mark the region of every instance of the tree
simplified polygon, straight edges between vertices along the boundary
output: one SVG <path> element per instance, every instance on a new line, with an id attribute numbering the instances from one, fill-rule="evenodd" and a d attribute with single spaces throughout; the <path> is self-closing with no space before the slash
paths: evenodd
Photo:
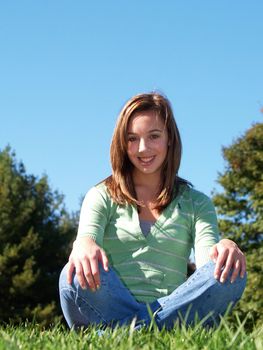
<path id="1" fill-rule="evenodd" d="M 246 253 L 248 272 L 248 283 L 244 295 L 239 304 L 238 310 L 239 314 L 245 316 L 249 312 L 250 319 L 254 322 L 263 322 L 263 299 L 261 294 L 263 285 L 262 255 L 263 251 L 263 123 L 257 123 L 252 126 L 243 136 L 234 141 L 232 145 L 223 148 L 223 157 L 227 163 L 223 174 L 219 174 L 218 181 L 224 189 L 223 193 L 217 193 L 213 196 L 213 200 L 219 215 L 219 227 L 223 236 L 234 240 L 242 249 Z"/>
<path id="2" fill-rule="evenodd" d="M 10 320 L 15 322 L 27 319 L 30 320 L 34 319 L 45 324 L 53 321 L 55 316 L 59 314 L 58 289 L 58 281 L 60 270 L 67 260 L 70 244 L 73 238 L 76 226 L 76 220 L 74 214 L 69 215 L 66 211 L 63 204 L 63 196 L 56 191 L 52 192 L 49 186 L 47 177 L 43 176 L 39 179 L 32 175 L 28 175 L 22 162 L 18 163 L 10 147 L 0 151 L 0 279 L 1 283 L 0 294 L 0 319 L 6 322 Z"/>

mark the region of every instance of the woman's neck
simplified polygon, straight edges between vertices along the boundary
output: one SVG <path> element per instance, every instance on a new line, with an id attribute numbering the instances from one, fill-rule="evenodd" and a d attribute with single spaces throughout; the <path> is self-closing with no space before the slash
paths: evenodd
<path id="1" fill-rule="evenodd" d="M 146 205 L 151 206 L 155 201 L 158 196 L 160 189 L 161 181 L 161 177 L 157 174 L 143 174 L 134 172 L 133 176 L 133 180 L 136 194 L 137 195 L 137 199 Z"/>
<path id="2" fill-rule="evenodd" d="M 138 172 L 134 171 L 133 174 L 133 180 L 135 188 L 137 187 L 141 187 L 146 188 L 150 191 L 152 192 L 153 191 L 155 192 L 159 190 L 161 182 L 161 178 L 160 174 L 155 173 L 153 174 L 142 174 Z"/>
<path id="3" fill-rule="evenodd" d="M 158 210 L 154 209 L 154 205 L 155 201 L 158 196 L 160 190 L 160 186 L 161 178 L 158 174 L 138 174 L 134 173 L 133 176 L 134 185 L 137 198 L 141 204 L 139 211 L 139 216 L 140 220 L 155 221 L 159 218 L 160 214 Z"/>

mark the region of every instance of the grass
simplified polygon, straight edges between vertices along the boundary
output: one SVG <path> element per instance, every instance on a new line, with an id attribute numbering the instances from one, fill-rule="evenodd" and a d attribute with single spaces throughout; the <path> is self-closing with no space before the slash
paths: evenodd
<path id="1" fill-rule="evenodd" d="M 218 328 L 207 330 L 202 328 L 200 324 L 190 328 L 176 326 L 169 332 L 164 330 L 160 331 L 153 325 L 151 329 L 142 329 L 138 331 L 134 331 L 133 326 L 113 330 L 107 329 L 103 335 L 99 337 L 96 328 L 91 328 L 77 332 L 69 330 L 59 323 L 51 329 L 44 330 L 40 326 L 28 323 L 18 326 L 7 325 L 0 327 L 0 349 L 24 349 L 40 350 L 47 349 L 57 349 L 61 350 L 68 349 L 75 349 L 79 350 L 84 349 L 115 349 L 122 350 L 126 349 L 137 350 L 144 350 L 173 349 L 178 350 L 213 349 L 217 350 L 238 349 L 238 350 L 247 349 L 259 350 L 263 349 L 263 327 L 256 327 L 251 331 L 245 330 L 245 321 L 241 323 L 238 317 L 235 326 L 224 318 Z"/>

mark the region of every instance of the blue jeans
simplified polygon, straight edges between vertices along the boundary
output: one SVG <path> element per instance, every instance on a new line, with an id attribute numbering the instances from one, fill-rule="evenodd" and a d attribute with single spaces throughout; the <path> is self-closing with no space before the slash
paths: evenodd
<path id="1" fill-rule="evenodd" d="M 196 316 L 203 321 L 203 326 L 212 326 L 218 323 L 220 319 L 220 315 L 223 315 L 230 306 L 231 309 L 241 297 L 246 284 L 246 275 L 243 279 L 238 277 L 234 283 L 230 284 L 230 278 L 227 279 L 225 283 L 221 283 L 213 277 L 215 264 L 211 261 L 197 270 L 188 280 L 177 288 L 169 295 L 158 299 L 148 305 L 144 303 L 138 302 L 121 281 L 113 269 L 109 267 L 109 272 L 105 272 L 100 265 L 100 274 L 101 286 L 98 291 L 92 292 L 89 288 L 85 290 L 81 288 L 75 275 L 71 285 L 67 284 L 66 273 L 67 264 L 62 271 L 59 283 L 61 307 L 65 318 L 70 328 L 86 327 L 90 325 L 99 325 L 103 327 L 112 327 L 126 325 L 130 324 L 135 317 L 136 321 L 135 326 L 139 329 L 142 325 L 149 326 L 153 318 L 159 329 L 165 328 L 170 330 L 176 322 L 192 325 L 196 320 Z"/>

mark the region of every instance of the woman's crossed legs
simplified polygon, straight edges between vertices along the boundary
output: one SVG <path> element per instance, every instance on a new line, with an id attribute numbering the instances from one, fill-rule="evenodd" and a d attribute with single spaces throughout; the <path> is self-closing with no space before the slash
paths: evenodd
<path id="1" fill-rule="evenodd" d="M 204 320 L 204 326 L 211 326 L 217 323 L 220 319 L 220 315 L 224 315 L 230 304 L 232 308 L 241 297 L 246 284 L 246 275 L 242 280 L 239 276 L 234 283 L 230 283 L 230 275 L 225 283 L 221 283 L 214 278 L 214 270 L 215 264 L 211 261 L 197 270 L 189 279 L 168 296 L 160 298 L 149 305 L 137 302 L 130 292 L 123 284 L 113 269 L 109 268 L 109 272 L 105 272 L 100 266 L 100 272 L 101 288 L 93 293 L 89 288 L 84 290 L 80 286 L 75 275 L 71 285 L 67 284 L 66 274 L 67 264 L 62 271 L 59 283 L 61 307 L 65 318 L 70 328 L 86 327 L 90 325 L 99 325 L 105 327 L 109 326 L 112 327 L 130 324 L 135 317 L 136 319 L 136 327 L 143 325 L 148 326 L 151 322 L 152 314 L 159 329 L 165 328 L 170 330 L 178 320 L 179 324 L 183 321 L 187 325 L 192 324 L 195 320 L 197 314 L 199 320 Z"/>

